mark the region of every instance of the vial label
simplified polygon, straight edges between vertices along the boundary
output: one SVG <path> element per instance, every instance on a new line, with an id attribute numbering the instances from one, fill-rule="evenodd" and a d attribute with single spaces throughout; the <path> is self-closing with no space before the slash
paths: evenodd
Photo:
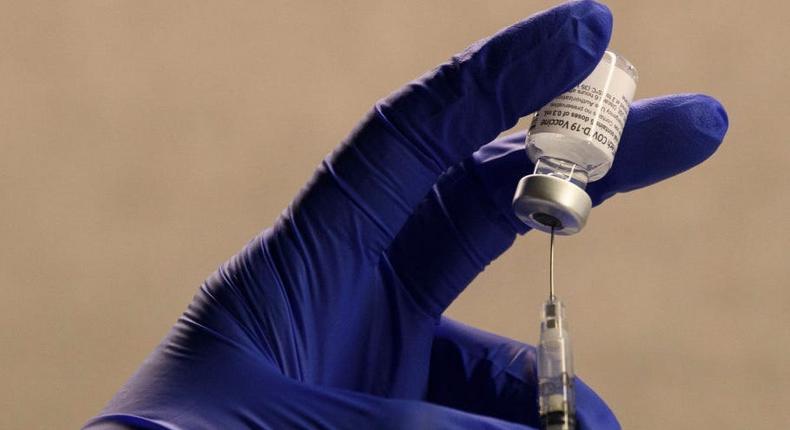
<path id="1" fill-rule="evenodd" d="M 550 132 L 577 138 L 604 148 L 613 157 L 618 145 L 635 91 L 636 83 L 628 73 L 616 66 L 616 54 L 607 51 L 604 58 L 583 82 L 569 91 L 557 97 L 537 112 L 530 128 L 530 134 Z"/>

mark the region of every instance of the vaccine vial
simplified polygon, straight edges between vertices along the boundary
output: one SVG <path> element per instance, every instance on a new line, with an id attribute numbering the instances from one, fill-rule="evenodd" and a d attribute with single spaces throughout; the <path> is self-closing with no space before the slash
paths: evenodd
<path id="1" fill-rule="evenodd" d="M 535 168 L 533 174 L 523 177 L 519 183 L 513 202 L 516 215 L 532 228 L 547 232 L 553 230 L 558 235 L 570 235 L 578 232 L 584 227 L 591 208 L 591 200 L 584 190 L 588 183 L 602 178 L 611 167 L 634 95 L 638 78 L 636 68 L 624 57 L 612 51 L 606 51 L 598 65 L 586 79 L 574 88 L 554 99 L 536 113 L 527 135 L 526 151 Z"/>

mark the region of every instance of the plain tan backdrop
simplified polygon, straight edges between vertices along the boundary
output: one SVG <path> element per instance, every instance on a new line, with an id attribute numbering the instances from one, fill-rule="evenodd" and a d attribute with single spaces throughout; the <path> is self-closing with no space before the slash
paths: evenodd
<path id="1" fill-rule="evenodd" d="M 542 0 L 476 1 L 211 2 L 111 1 L 36 2 L 0 1 L 0 314 L 0 429 L 75 428 L 100 409 L 167 332 L 204 278 L 279 214 L 326 153 L 337 144 L 376 100 L 480 38 L 554 3 Z M 640 70 L 639 98 L 674 92 L 703 92 L 717 96 L 729 111 L 731 130 L 717 155 L 693 171 L 643 191 L 618 196 L 594 211 L 584 233 L 558 241 L 558 288 L 568 303 L 578 372 L 606 399 L 627 429 L 699 428 L 708 429 L 786 428 L 790 423 L 790 262 L 788 258 L 790 167 L 788 88 L 790 28 L 785 3 L 687 0 L 639 1 L 609 1 L 616 20 L 612 46 L 629 57 Z M 531 343 L 536 339 L 538 311 L 545 294 L 547 236 L 530 233 L 484 272 L 449 310 L 451 317 Z"/>

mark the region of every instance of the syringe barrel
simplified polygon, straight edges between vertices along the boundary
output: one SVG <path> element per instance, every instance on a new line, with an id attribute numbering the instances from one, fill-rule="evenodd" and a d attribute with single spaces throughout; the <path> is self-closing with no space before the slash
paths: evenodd
<path id="1" fill-rule="evenodd" d="M 546 302 L 543 309 L 541 321 L 541 333 L 538 351 L 539 410 L 543 430 L 575 430 L 575 401 L 573 364 L 570 341 L 568 334 L 564 306 L 558 299 L 554 298 Z"/>

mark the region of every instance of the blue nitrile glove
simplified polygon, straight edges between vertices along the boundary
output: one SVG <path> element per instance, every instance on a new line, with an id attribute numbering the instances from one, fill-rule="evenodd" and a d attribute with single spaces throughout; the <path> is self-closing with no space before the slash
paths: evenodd
<path id="1" fill-rule="evenodd" d="M 379 103 L 348 138 L 326 161 L 273 227 L 261 233 L 206 281 L 172 331 L 88 428 L 97 429 L 136 427 L 148 429 L 327 428 L 366 429 L 435 429 L 529 428 L 538 426 L 534 348 L 441 318 L 442 312 L 485 266 L 508 248 L 525 228 L 513 215 L 510 202 L 518 179 L 532 170 L 523 148 L 523 133 L 482 146 L 589 74 L 608 45 L 612 22 L 608 8 L 591 1 L 564 4 L 519 23 L 472 47 Z M 596 204 L 613 194 L 652 184 L 696 165 L 715 152 L 727 128 L 726 114 L 717 101 L 702 95 L 678 95 L 634 103 L 611 173 L 588 188 Z M 577 383 L 579 429 L 619 429 L 611 410 L 582 381 Z"/>

